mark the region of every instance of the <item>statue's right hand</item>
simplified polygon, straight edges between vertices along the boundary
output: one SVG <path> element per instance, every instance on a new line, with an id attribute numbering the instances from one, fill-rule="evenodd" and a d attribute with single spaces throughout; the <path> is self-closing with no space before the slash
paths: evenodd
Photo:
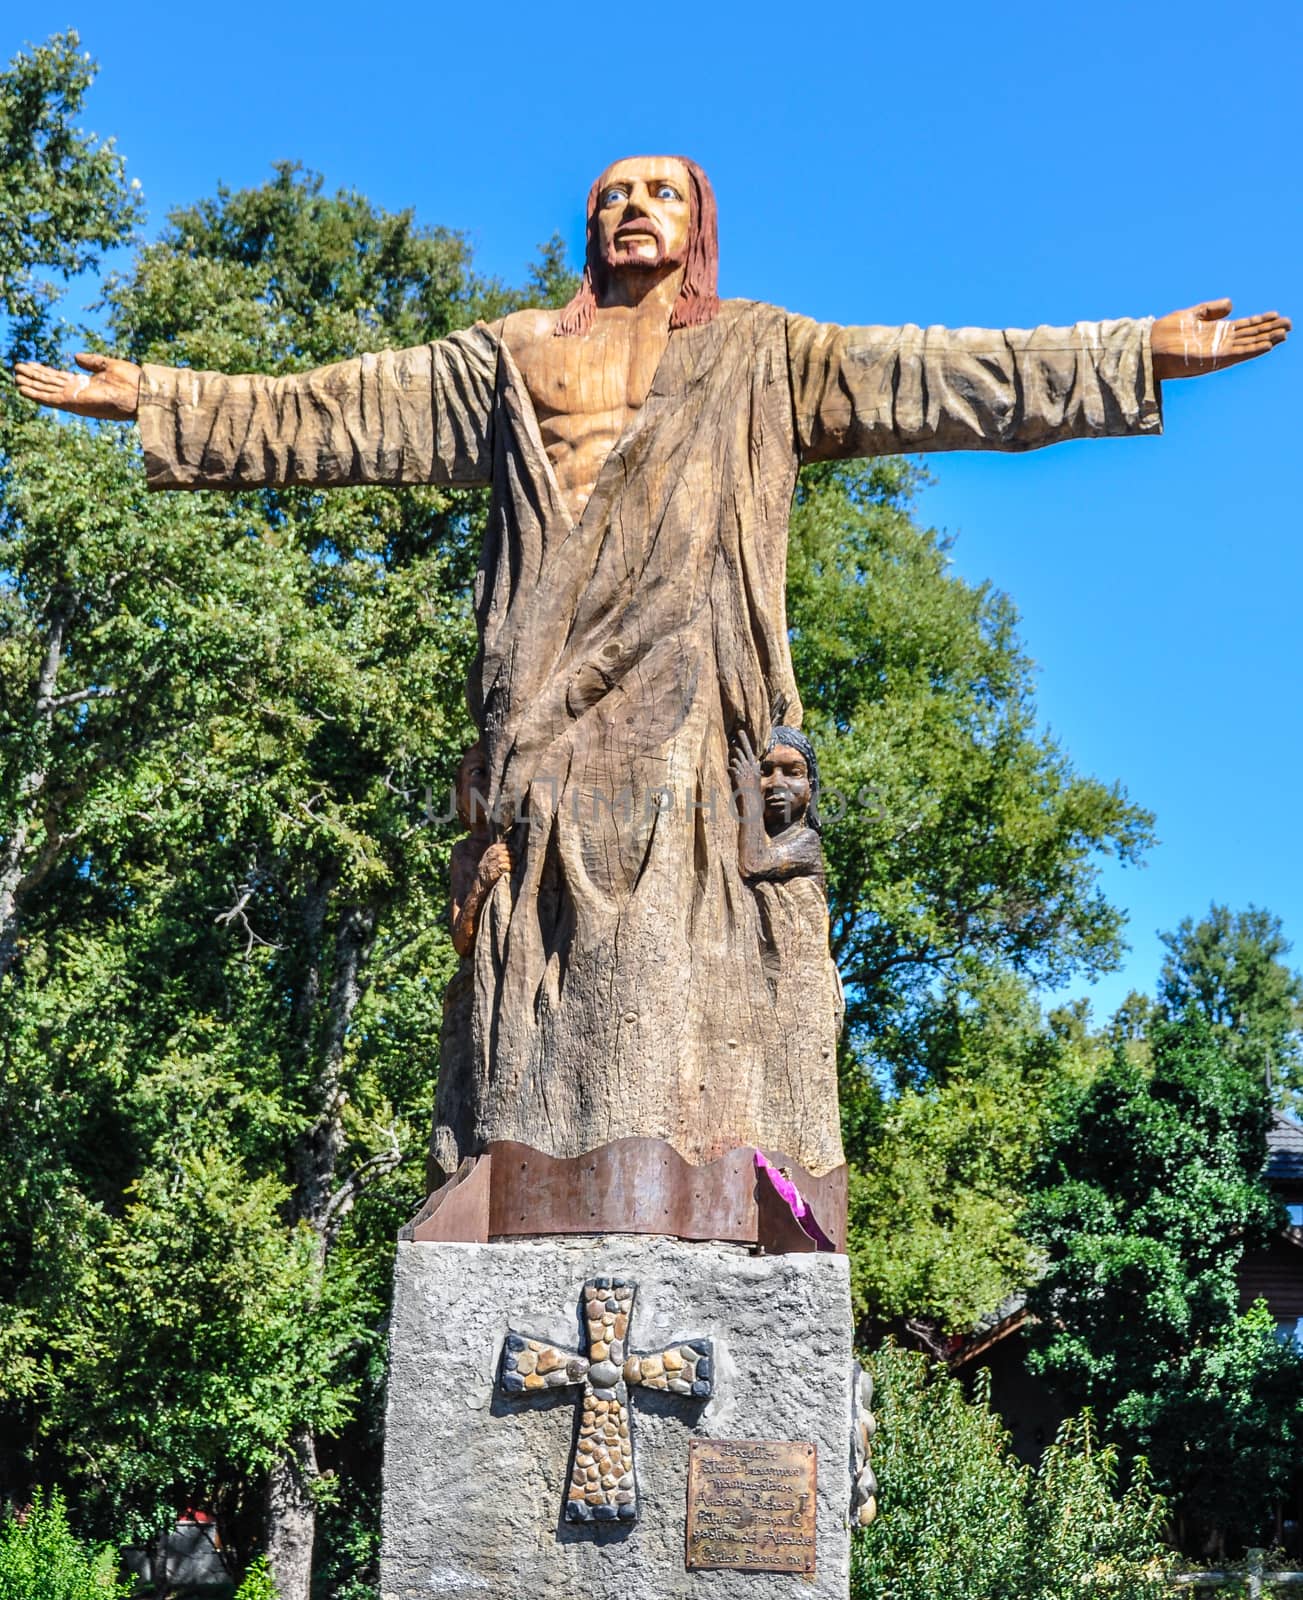
<path id="1" fill-rule="evenodd" d="M 142 368 L 129 361 L 83 351 L 74 357 L 84 373 L 65 372 L 37 363 L 18 363 L 14 370 L 19 392 L 29 400 L 78 415 L 106 420 L 131 421 L 137 414 Z"/>

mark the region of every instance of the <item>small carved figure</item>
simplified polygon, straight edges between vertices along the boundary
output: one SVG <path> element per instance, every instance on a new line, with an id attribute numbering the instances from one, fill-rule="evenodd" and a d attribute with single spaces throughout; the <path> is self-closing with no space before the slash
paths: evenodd
<path id="1" fill-rule="evenodd" d="M 762 757 L 757 760 L 745 730 L 739 730 L 730 764 L 741 811 L 738 841 L 739 872 L 747 882 L 778 881 L 804 876 L 824 881 L 824 865 L 820 838 L 821 824 L 818 809 L 819 777 L 817 759 L 811 742 L 795 728 L 779 725 L 772 729 Z"/>
<path id="2" fill-rule="evenodd" d="M 507 843 L 492 840 L 486 802 L 489 785 L 488 761 L 482 743 L 478 740 L 464 752 L 457 772 L 456 803 L 458 817 L 469 834 L 454 845 L 450 857 L 450 909 L 453 943 L 458 955 L 466 959 L 473 949 L 480 910 L 498 879 L 511 870 L 513 862 Z"/>
<path id="3" fill-rule="evenodd" d="M 823 1094 L 832 1093 L 836 1078 L 836 1046 L 844 1015 L 844 998 L 839 975 L 829 952 L 829 925 L 819 808 L 820 778 L 816 754 L 810 740 L 795 728 L 779 722 L 772 727 L 761 757 L 757 760 L 746 731 L 739 729 L 730 763 L 734 791 L 739 801 L 738 871 L 756 901 L 759 963 L 779 1015 L 799 1015 L 807 1022 L 805 1078 Z M 781 704 L 772 714 L 783 715 Z"/>

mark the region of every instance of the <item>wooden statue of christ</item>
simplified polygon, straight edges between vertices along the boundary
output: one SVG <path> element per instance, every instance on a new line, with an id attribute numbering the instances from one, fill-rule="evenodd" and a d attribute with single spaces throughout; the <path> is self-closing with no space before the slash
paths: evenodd
<path id="1" fill-rule="evenodd" d="M 816 880 L 745 881 L 728 762 L 736 735 L 761 751 L 774 721 L 800 728 L 785 616 L 786 527 L 797 473 L 803 462 L 886 453 L 965 449 L 1026 450 L 1068 439 L 1161 432 L 1161 382 L 1257 357 L 1285 338 L 1291 324 L 1274 313 L 1230 321 L 1225 300 L 1166 315 L 1029 331 L 826 325 L 755 301 L 716 299 L 716 207 L 705 174 L 685 159 L 657 157 L 617 161 L 592 188 L 584 286 L 564 312 L 524 311 L 425 346 L 358 358 L 295 377 L 227 376 L 81 356 L 82 376 L 20 365 L 18 387 L 31 399 L 85 415 L 138 420 L 150 485 L 160 488 L 436 483 L 492 486 L 491 515 L 475 591 L 480 648 L 467 692 L 514 867 L 494 883 L 480 911 L 473 952 L 473 1018 L 443 1164 L 505 1138 L 571 1157 L 627 1135 L 658 1136 L 698 1163 L 745 1144 L 785 1152 L 819 1176 L 842 1164 L 834 1060 L 841 999 Z"/>

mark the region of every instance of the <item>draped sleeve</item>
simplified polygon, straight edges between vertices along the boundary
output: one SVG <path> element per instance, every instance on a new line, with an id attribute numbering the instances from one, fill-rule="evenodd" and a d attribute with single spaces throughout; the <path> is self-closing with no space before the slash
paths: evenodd
<path id="1" fill-rule="evenodd" d="M 964 449 L 1023 451 L 1071 439 L 1162 432 L 1161 397 L 1149 350 L 1152 319 L 1127 319 L 1021 330 L 927 327 L 840 327 L 789 314 L 787 337 L 795 425 L 801 460 Z"/>
<path id="2" fill-rule="evenodd" d="M 491 481 L 493 454 L 492 426 L 499 340 L 492 329 L 480 324 L 437 342 L 402 350 L 373 353 L 292 376 L 229 375 L 147 365 L 143 368 L 138 418 L 150 488 L 247 488 L 256 486 L 390 484 L 479 485 Z"/>

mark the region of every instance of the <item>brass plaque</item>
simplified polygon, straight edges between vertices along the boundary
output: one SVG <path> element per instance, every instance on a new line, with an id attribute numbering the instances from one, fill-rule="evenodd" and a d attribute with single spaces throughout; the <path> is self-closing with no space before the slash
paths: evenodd
<path id="1" fill-rule="evenodd" d="M 689 1448 L 686 1568 L 814 1573 L 816 1558 L 816 1446 L 811 1442 L 692 1439 Z"/>

